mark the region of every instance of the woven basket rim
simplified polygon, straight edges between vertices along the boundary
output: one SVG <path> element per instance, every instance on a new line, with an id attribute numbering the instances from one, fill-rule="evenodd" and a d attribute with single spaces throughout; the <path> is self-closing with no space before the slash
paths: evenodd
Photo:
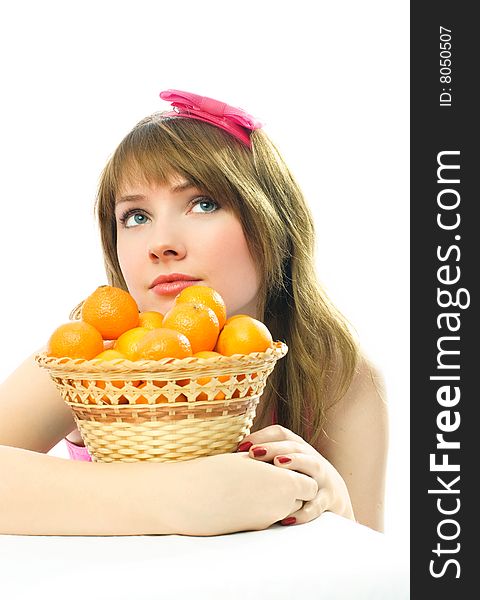
<path id="1" fill-rule="evenodd" d="M 173 410 L 186 407 L 204 408 L 202 407 L 215 408 L 227 407 L 232 404 L 250 403 L 256 401 L 260 398 L 260 393 L 255 395 L 237 398 L 228 398 L 220 400 L 194 400 L 182 402 L 175 401 L 147 404 L 107 404 L 103 403 L 91 404 L 87 404 L 80 402 L 73 402 L 68 400 L 64 400 L 65 404 L 74 409 L 78 408 L 85 412 L 98 411 L 98 410 L 117 413 L 123 411 L 128 413 L 128 410 L 138 412 L 150 412 L 154 411 L 163 412 L 167 410 Z"/>
<path id="2" fill-rule="evenodd" d="M 67 358 L 69 357 L 58 358 L 49 356 L 44 352 L 37 353 L 34 360 L 42 367 L 50 371 L 67 375 L 77 373 L 114 374 L 124 375 L 128 373 L 147 373 L 156 375 L 173 373 L 182 370 L 201 370 L 219 368 L 230 368 L 235 369 L 261 366 L 272 361 L 276 361 L 286 355 L 288 347 L 283 341 L 274 341 L 272 347 L 263 352 L 256 352 L 245 355 L 237 354 L 230 356 L 218 356 L 206 358 L 200 357 L 188 357 L 183 359 L 171 358 L 165 358 L 157 361 L 149 360 L 132 361 L 127 359 L 117 359 L 106 361 L 95 359 L 89 360 Z"/>

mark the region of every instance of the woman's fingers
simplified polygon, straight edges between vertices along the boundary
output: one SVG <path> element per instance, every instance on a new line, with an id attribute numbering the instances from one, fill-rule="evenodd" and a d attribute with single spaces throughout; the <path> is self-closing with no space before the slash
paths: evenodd
<path id="1" fill-rule="evenodd" d="M 316 455 L 306 454 L 303 452 L 298 453 L 290 453 L 287 455 L 277 455 L 274 459 L 274 465 L 296 471 L 304 474 L 315 480 L 319 489 L 322 488 L 325 482 L 325 471 L 323 463 L 325 460 L 317 453 Z"/>
<path id="2" fill-rule="evenodd" d="M 297 499 L 294 504 L 294 505 L 292 509 L 292 513 L 290 514 L 295 514 L 300 511 L 303 506 L 304 506 L 305 502 Z"/>
<path id="3" fill-rule="evenodd" d="M 307 443 L 299 436 L 288 429 L 280 425 L 271 425 L 246 436 L 239 445 L 239 449 L 241 451 L 246 451 L 240 448 L 242 446 L 248 442 L 252 445 L 261 444 L 272 442 L 289 440 L 305 444 Z"/>
<path id="4" fill-rule="evenodd" d="M 303 503 L 303 505 L 296 510 L 292 511 L 288 516 L 280 521 L 281 524 L 286 525 L 303 524 L 311 521 L 323 514 L 328 508 L 328 494 L 325 489 L 321 489 L 314 498 L 310 501 Z"/>
<path id="5" fill-rule="evenodd" d="M 292 471 L 291 475 L 293 476 L 295 484 L 295 495 L 299 504 L 293 508 L 295 510 L 299 510 L 304 502 L 308 502 L 312 500 L 317 496 L 319 489 L 316 480 L 311 477 L 298 472 Z"/>
<path id="6" fill-rule="evenodd" d="M 312 496 L 300 507 L 292 512 L 279 522 L 284 525 L 291 525 L 305 523 L 310 521 L 316 518 L 328 509 L 330 500 L 330 495 L 328 489 L 323 487 L 324 473 L 321 464 L 321 460 L 319 456 L 313 456 L 302 453 L 292 453 L 287 456 L 281 455 L 275 457 L 274 464 L 280 467 L 295 471 L 299 474 L 303 474 L 307 476 L 309 480 L 316 482 L 316 493 Z"/>
<path id="7" fill-rule="evenodd" d="M 299 436 L 278 424 L 260 430 L 245 437 L 238 447 L 238 452 L 248 452 L 248 456 L 262 462 L 266 462 L 290 471 L 295 480 L 296 486 L 295 497 L 304 500 L 302 506 L 294 506 L 289 513 L 280 523 L 287 525 L 311 521 L 327 510 L 330 510 L 348 518 L 354 518 L 349 495 L 344 481 L 334 467 L 314 448 Z"/>
<path id="8" fill-rule="evenodd" d="M 286 441 L 271 442 L 258 444 L 248 447 L 238 449 L 241 451 L 248 451 L 250 457 L 258 459 L 267 462 L 272 462 L 275 457 L 280 454 L 303 453 L 318 455 L 318 453 L 304 442 L 285 440 Z"/>
<path id="9" fill-rule="evenodd" d="M 349 495 L 344 481 L 338 473 L 328 461 L 319 454 L 315 456 L 302 453 L 280 455 L 275 457 L 273 465 L 294 471 L 299 475 L 303 474 L 316 483 L 318 489 L 317 494 L 296 511 L 292 511 L 286 518 L 282 520 L 282 524 L 288 525 L 296 523 L 304 523 L 316 518 L 325 511 L 329 510 L 347 518 L 354 520 L 354 515 Z"/>

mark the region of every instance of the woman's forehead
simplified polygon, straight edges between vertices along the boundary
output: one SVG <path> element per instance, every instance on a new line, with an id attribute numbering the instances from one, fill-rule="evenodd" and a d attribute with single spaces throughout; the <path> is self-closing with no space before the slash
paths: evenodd
<path id="1" fill-rule="evenodd" d="M 171 193 L 178 193 L 197 187 L 191 180 L 178 174 L 174 174 L 165 181 L 148 181 L 144 179 L 127 180 L 123 182 L 119 189 L 117 196 L 117 202 L 122 200 L 126 196 L 132 195 L 145 190 L 145 188 L 167 187 Z"/>
<path id="2" fill-rule="evenodd" d="M 134 164 L 125 164 L 121 169 L 117 178 L 116 195 L 122 194 L 127 190 L 136 187 L 140 187 L 158 185 L 167 185 L 171 187 L 188 185 L 192 183 L 191 179 L 177 172 L 171 168 L 156 168 L 151 165 L 146 165 L 140 166 L 138 163 Z"/>

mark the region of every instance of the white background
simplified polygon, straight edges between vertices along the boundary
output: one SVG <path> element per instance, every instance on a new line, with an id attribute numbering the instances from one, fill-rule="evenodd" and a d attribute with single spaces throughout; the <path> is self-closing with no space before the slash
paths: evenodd
<path id="1" fill-rule="evenodd" d="M 0 262 L 1 380 L 26 356 L 44 344 L 53 329 L 68 318 L 69 310 L 105 280 L 93 206 L 98 177 L 108 157 L 125 133 L 143 116 L 167 106 L 157 98 L 162 89 L 175 88 L 210 96 L 244 108 L 266 123 L 265 130 L 277 144 L 303 188 L 315 216 L 318 235 L 318 273 L 331 297 L 353 324 L 367 353 L 385 374 L 389 394 L 391 439 L 387 488 L 386 534 L 398 540 L 399 551 L 407 551 L 409 520 L 409 147 L 409 15 L 407 2 L 373 0 L 336 2 L 299 0 L 171 2 L 140 1 L 20 1 L 0 4 L 1 99 L 0 124 L 1 195 Z"/>

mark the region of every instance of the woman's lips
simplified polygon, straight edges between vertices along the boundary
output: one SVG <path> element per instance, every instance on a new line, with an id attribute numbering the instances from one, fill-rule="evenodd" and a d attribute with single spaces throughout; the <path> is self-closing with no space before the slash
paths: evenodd
<path id="1" fill-rule="evenodd" d="M 154 293 L 161 296 L 166 295 L 170 295 L 177 294 L 185 288 L 198 283 L 199 280 L 176 280 L 178 281 L 173 281 L 158 283 L 151 288 Z"/>

